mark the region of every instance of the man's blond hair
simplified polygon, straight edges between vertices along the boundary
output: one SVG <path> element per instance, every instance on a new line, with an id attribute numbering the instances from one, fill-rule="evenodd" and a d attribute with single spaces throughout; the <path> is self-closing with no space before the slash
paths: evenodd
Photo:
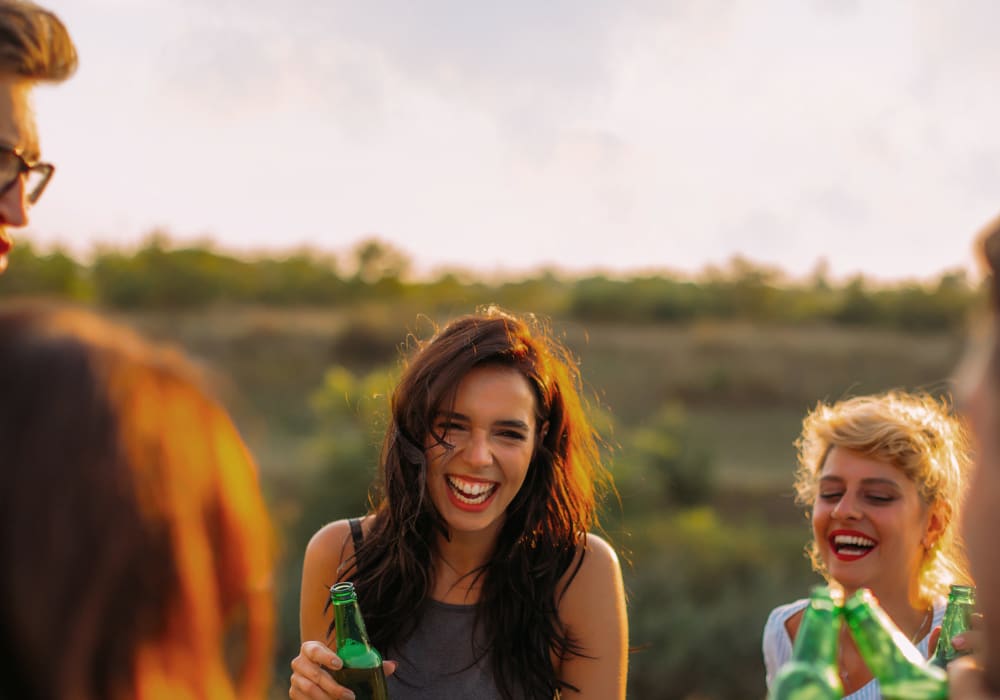
<path id="1" fill-rule="evenodd" d="M 78 61 L 76 48 L 64 24 L 53 12 L 25 0 L 0 0 L 0 74 L 13 75 L 32 81 L 62 81 L 71 76 L 76 69 Z"/>

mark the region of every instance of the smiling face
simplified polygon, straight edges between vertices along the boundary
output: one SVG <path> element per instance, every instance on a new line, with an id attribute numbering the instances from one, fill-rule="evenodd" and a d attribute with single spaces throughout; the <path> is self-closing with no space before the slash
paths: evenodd
<path id="1" fill-rule="evenodd" d="M 535 397 L 528 380 L 517 370 L 508 367 L 487 365 L 473 368 L 459 382 L 453 401 L 445 404 L 433 421 L 434 433 L 443 437 L 444 444 L 435 444 L 434 435 L 429 436 L 426 452 L 428 460 L 428 490 L 434 506 L 446 522 L 451 533 L 488 531 L 495 535 L 503 521 L 505 512 L 524 482 L 534 452 L 536 436 Z"/>
<path id="2" fill-rule="evenodd" d="M 812 512 L 813 531 L 819 552 L 829 574 L 849 592 L 861 587 L 870 587 L 881 597 L 894 592 L 915 599 L 917 595 L 919 570 L 925 553 L 924 542 L 931 541 L 940 528 L 940 518 L 921 500 L 915 483 L 896 467 L 841 447 L 832 447 L 819 474 L 819 485 Z"/>

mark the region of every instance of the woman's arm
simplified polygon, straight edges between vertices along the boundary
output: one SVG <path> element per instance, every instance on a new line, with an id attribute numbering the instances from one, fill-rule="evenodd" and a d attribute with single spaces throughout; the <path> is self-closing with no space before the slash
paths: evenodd
<path id="1" fill-rule="evenodd" d="M 585 541 L 586 550 L 582 564 L 558 602 L 559 616 L 568 633 L 581 647 L 583 657 L 573 656 L 563 661 L 559 674 L 560 679 L 578 688 L 580 692 L 564 691 L 562 698 L 580 700 L 625 700 L 627 674 L 628 630 L 625 595 L 620 565 L 616 554 L 609 544 L 599 537 L 587 534 Z M 575 561 L 568 571 L 574 571 Z"/>
<path id="2" fill-rule="evenodd" d="M 319 641 L 329 645 L 328 630 L 332 620 L 333 610 L 327 604 L 329 596 L 329 587 L 336 582 L 336 577 L 342 562 L 354 553 L 351 541 L 349 521 L 345 520 L 338 520 L 323 527 L 313 536 L 307 546 L 304 558 L 300 597 L 300 642 Z"/>
<path id="3" fill-rule="evenodd" d="M 328 632 L 333 613 L 326 605 L 330 586 L 335 582 L 341 563 L 354 552 L 350 539 L 350 526 L 346 519 L 327 524 L 313 536 L 307 547 L 304 559 L 300 603 L 300 635 L 302 643 L 299 654 L 291 663 L 293 673 L 290 680 L 289 697 L 293 700 L 351 700 L 355 695 L 341 687 L 324 668 L 338 669 L 343 663 L 332 650 Z"/>

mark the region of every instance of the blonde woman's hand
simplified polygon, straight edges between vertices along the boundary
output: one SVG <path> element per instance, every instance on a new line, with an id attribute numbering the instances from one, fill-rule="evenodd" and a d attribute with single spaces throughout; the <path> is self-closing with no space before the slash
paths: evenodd
<path id="1" fill-rule="evenodd" d="M 954 649 L 965 654 L 974 654 L 982 651 L 985 643 L 985 635 L 982 629 L 983 623 L 983 616 L 975 612 L 971 617 L 971 628 L 952 638 L 951 643 Z M 937 626 L 930 634 L 928 649 L 929 656 L 934 654 L 941 634 L 941 627 Z"/>
<path id="2" fill-rule="evenodd" d="M 337 683 L 326 669 L 337 670 L 344 666 L 339 656 L 323 643 L 316 641 L 308 641 L 301 645 L 300 652 L 291 663 L 292 673 L 290 681 L 289 697 L 293 700 L 354 700 L 355 696 L 353 692 Z M 390 675 L 396 670 L 396 663 L 392 661 L 384 661 L 383 666 L 385 674 Z"/>
<path id="3" fill-rule="evenodd" d="M 951 662 L 947 669 L 949 680 L 949 700 L 999 700 L 999 696 L 988 691 L 985 684 L 985 675 L 982 668 L 972 656 L 963 656 Z"/>

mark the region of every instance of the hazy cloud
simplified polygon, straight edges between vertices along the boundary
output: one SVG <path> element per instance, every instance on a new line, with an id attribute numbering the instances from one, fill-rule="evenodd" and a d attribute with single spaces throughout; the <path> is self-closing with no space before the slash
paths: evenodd
<path id="1" fill-rule="evenodd" d="M 418 265 L 514 266 L 516 261 L 619 268 L 640 264 L 695 269 L 737 253 L 803 271 L 824 255 L 834 275 L 872 267 L 887 275 L 924 274 L 970 259 L 969 248 L 941 232 L 971 231 L 994 212 L 1000 153 L 1000 101 L 994 88 L 1000 50 L 990 33 L 1000 20 L 1000 5 L 988 1 L 941 3 L 772 0 L 515 2 L 250 0 L 67 0 L 64 15 L 81 44 L 81 72 L 73 81 L 40 97 L 45 149 L 61 164 L 51 201 L 35 215 L 40 229 L 102 231 L 138 236 L 152 224 L 254 247 L 307 243 L 337 247 L 373 231 L 417 257 Z"/>

